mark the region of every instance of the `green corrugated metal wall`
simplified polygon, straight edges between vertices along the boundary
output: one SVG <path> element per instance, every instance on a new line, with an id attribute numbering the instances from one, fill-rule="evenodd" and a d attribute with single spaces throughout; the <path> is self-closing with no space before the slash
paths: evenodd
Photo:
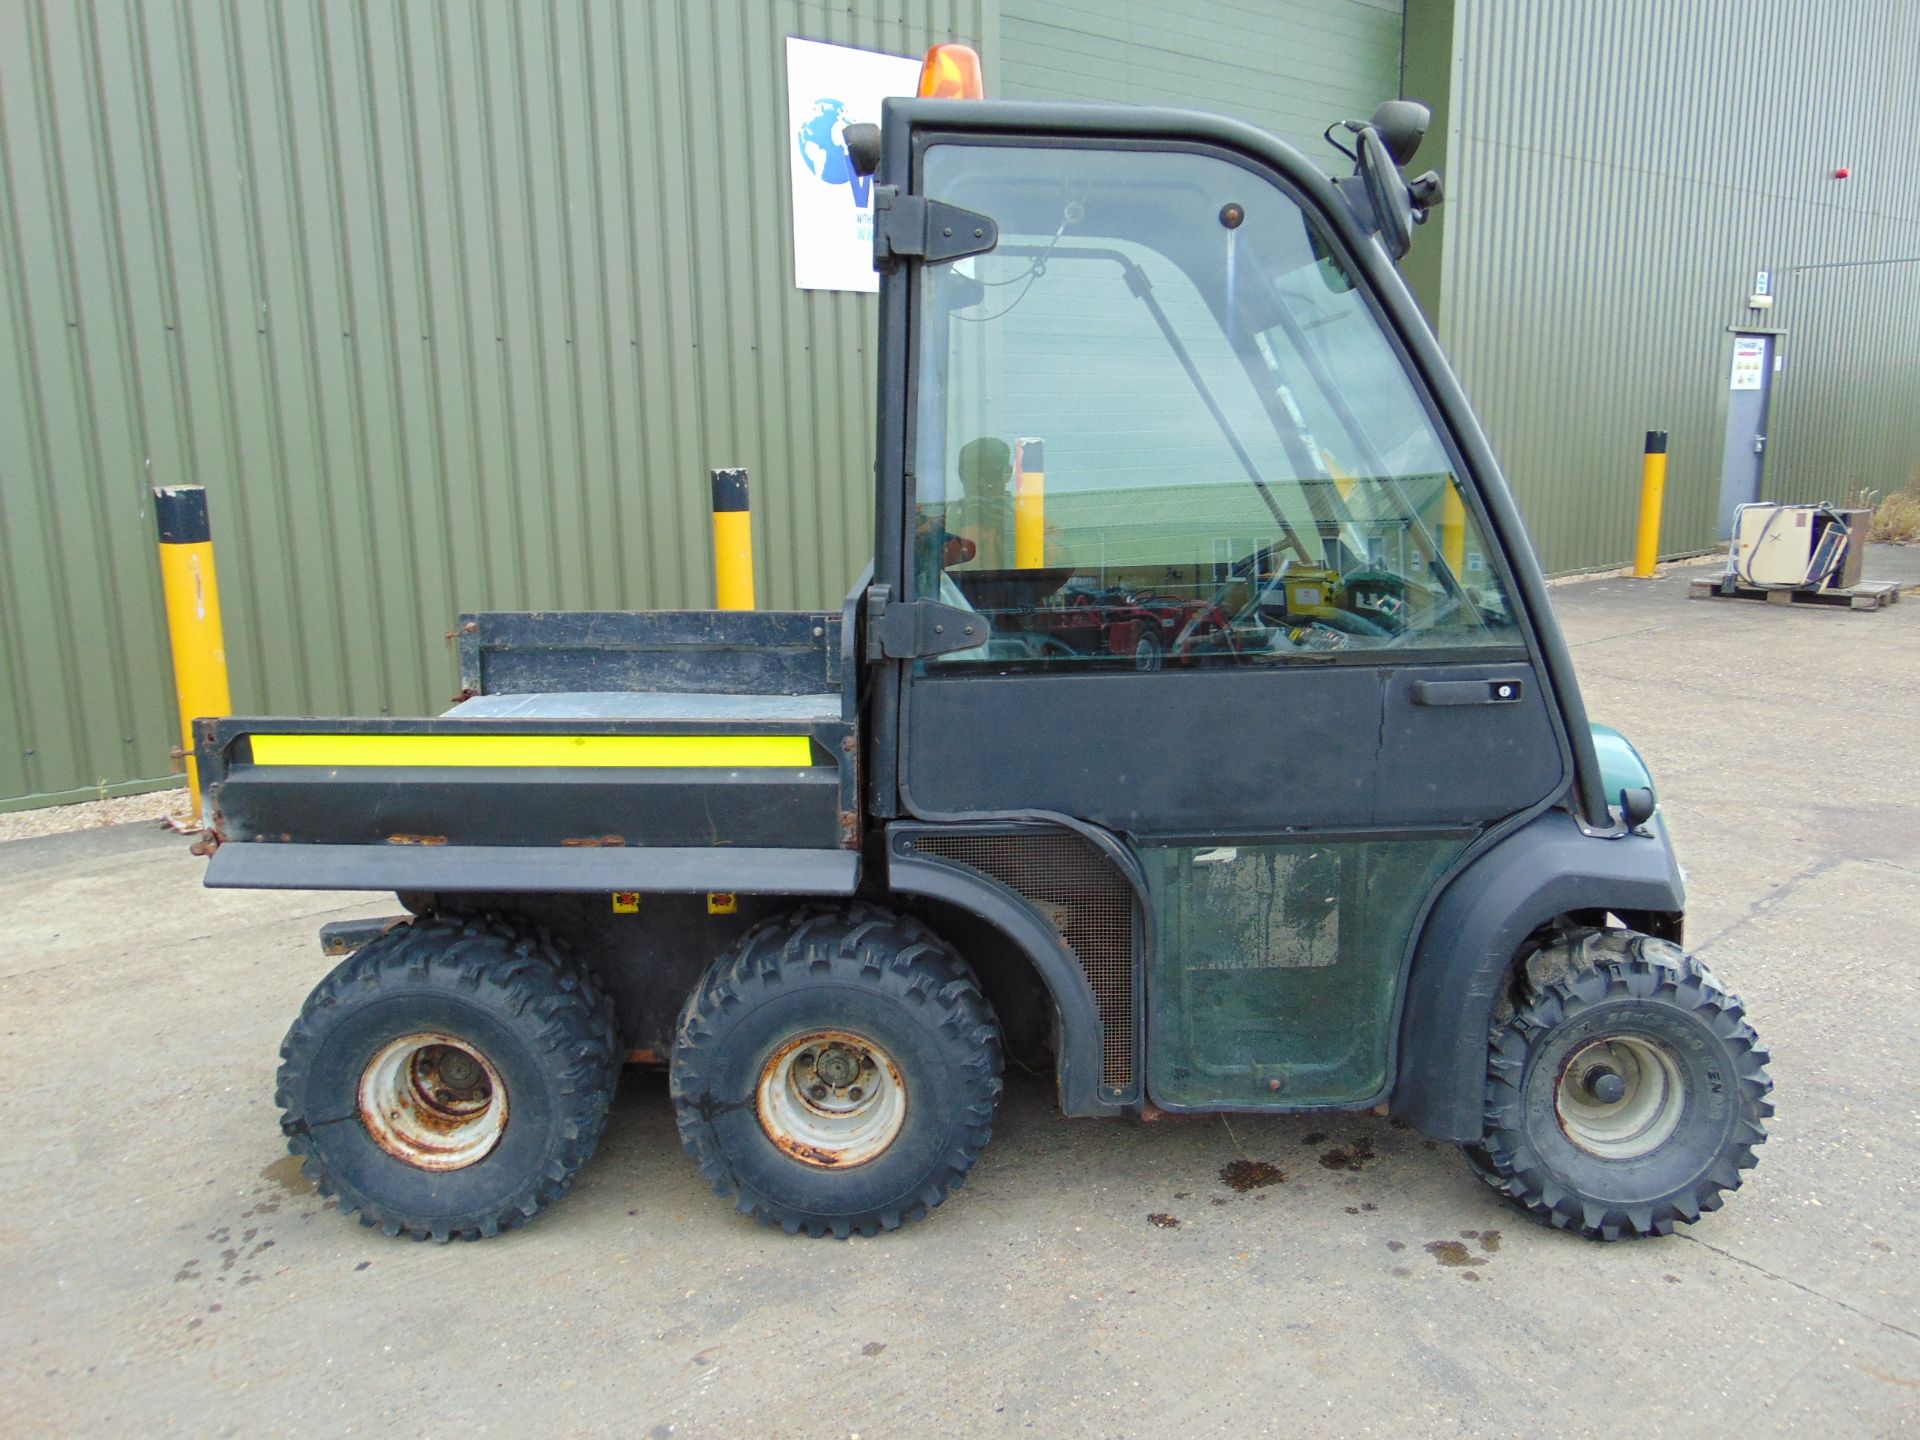
<path id="1" fill-rule="evenodd" d="M 1808 270 L 1799 266 L 1920 256 L 1920 192 L 1913 183 L 1912 109 L 1920 66 L 1920 9 L 1908 0 L 1831 0 L 1821 5 L 1706 5 L 1634 0 L 1601 6 L 1542 6 L 1530 0 L 1454 0 L 1452 121 L 1441 331 L 1516 486 L 1549 568 L 1567 570 L 1624 563 L 1630 555 L 1643 431 L 1672 432 L 1664 553 L 1698 551 L 1714 543 L 1733 326 L 1785 329 L 1772 399 L 1765 498 L 1838 501 L 1857 487 L 1900 488 L 1920 465 L 1920 263 Z M 1760 269 L 1772 271 L 1780 299 L 1772 311 L 1750 312 L 1745 301 Z M 1409 28 L 1440 5 L 1416 0 Z"/>
<path id="2" fill-rule="evenodd" d="M 237 706 L 249 712 L 374 713 L 440 709 L 456 678 L 442 635 L 460 609 L 702 605 L 710 592 L 704 476 L 721 463 L 752 467 L 763 604 L 833 604 L 864 561 L 869 531 L 872 300 L 793 289 L 784 146 L 783 36 L 793 34 L 909 54 L 945 37 L 980 43 L 996 94 L 1169 100 L 1237 113 L 1303 140 L 1395 88 L 1399 19 L 1394 0 L 1205 1 L 1179 13 L 1128 0 L 1050 4 L 993 0 L 589 0 L 585 3 L 341 0 L 231 5 L 212 0 L 0 1 L 0 809 L 165 781 L 175 737 L 147 488 L 159 482 L 210 486 Z"/>
<path id="3" fill-rule="evenodd" d="M 1329 122 L 1369 114 L 1379 101 L 1399 93 L 1402 0 L 1184 0 L 1003 0 L 1001 81 L 1008 97 L 1101 100 L 1175 105 L 1227 114 L 1252 122 L 1298 145 L 1317 161 L 1338 159 L 1320 138 Z"/>
<path id="4" fill-rule="evenodd" d="M 211 488 L 237 705 L 252 712 L 373 713 L 441 709 L 456 677 L 441 635 L 466 607 L 667 607 L 709 600 L 708 467 L 744 463 L 754 472 L 764 604 L 818 603 L 841 594 L 868 547 L 871 300 L 793 289 L 787 209 L 783 36 L 794 34 L 910 54 L 955 36 L 999 49 L 994 0 L 588 4 L 102 2 L 88 5 L 0 2 L 0 98 L 5 188 L 0 250 L 0 806 L 169 774 L 173 727 L 147 488 L 199 481 Z"/>

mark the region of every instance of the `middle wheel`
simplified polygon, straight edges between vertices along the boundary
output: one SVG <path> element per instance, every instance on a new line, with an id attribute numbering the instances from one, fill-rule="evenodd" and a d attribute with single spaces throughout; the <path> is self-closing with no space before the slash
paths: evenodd
<path id="1" fill-rule="evenodd" d="M 916 920 L 857 906 L 803 913 L 759 924 L 713 966 L 682 1010 L 671 1065 L 671 1089 L 683 1143 L 715 1190 L 764 1223 L 815 1236 L 871 1235 L 923 1217 L 963 1180 L 987 1142 L 1002 1087 L 1001 1039 L 989 1006 L 960 956 Z"/>

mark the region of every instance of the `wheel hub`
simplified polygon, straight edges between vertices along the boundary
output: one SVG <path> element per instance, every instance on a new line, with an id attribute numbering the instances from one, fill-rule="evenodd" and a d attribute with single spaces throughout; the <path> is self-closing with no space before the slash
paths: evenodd
<path id="1" fill-rule="evenodd" d="M 467 1041 L 435 1032 L 416 1032 L 390 1041 L 366 1064 L 358 1090 L 358 1113 L 370 1136 L 388 1153 L 418 1169 L 450 1172 L 478 1163 L 498 1145 L 507 1124 L 508 1098 L 505 1082 L 485 1055 Z"/>
<path id="2" fill-rule="evenodd" d="M 898 1135 L 906 1119 L 907 1093 L 904 1079 L 886 1051 L 870 1040 L 849 1032 L 815 1031 L 783 1041 L 763 1068 L 757 1092 L 757 1112 L 764 1133 L 785 1155 L 817 1168 L 842 1169 L 866 1163 L 885 1151 Z"/>
<path id="3" fill-rule="evenodd" d="M 1572 1143 L 1605 1160 L 1632 1160 L 1649 1154 L 1672 1136 L 1685 1109 L 1685 1092 L 1679 1065 L 1663 1044 L 1639 1036 L 1616 1036 L 1589 1042 L 1568 1058 L 1556 1088 L 1556 1112 L 1561 1130 Z"/>
<path id="4" fill-rule="evenodd" d="M 1605 1065 L 1598 1065 L 1589 1070 L 1583 1080 L 1584 1089 L 1598 1104 L 1614 1105 L 1619 1103 L 1627 1094 L 1627 1084 L 1618 1072 Z"/>

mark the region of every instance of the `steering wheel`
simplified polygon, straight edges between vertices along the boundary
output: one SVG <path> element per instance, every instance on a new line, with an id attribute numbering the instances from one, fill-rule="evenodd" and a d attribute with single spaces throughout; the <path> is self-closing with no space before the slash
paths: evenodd
<path id="1" fill-rule="evenodd" d="M 1341 588 L 1356 608 L 1352 613 L 1362 615 L 1381 628 L 1382 633 L 1393 636 L 1402 633 L 1408 628 L 1412 597 L 1409 592 L 1416 591 L 1431 607 L 1431 596 L 1425 587 L 1410 582 L 1406 577 L 1390 572 L 1373 569 L 1356 569 L 1341 576 Z"/>

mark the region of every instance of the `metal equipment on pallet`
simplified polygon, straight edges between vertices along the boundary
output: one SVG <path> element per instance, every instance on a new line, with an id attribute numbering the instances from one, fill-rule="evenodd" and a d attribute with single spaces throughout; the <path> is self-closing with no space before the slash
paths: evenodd
<path id="1" fill-rule="evenodd" d="M 1689 589 L 1692 598 L 1724 597 L 1765 600 L 1777 604 L 1812 603 L 1876 610 L 1898 599 L 1898 587 L 1891 584 L 1863 584 L 1860 579 L 1869 511 L 1841 510 L 1828 503 L 1787 505 L 1756 503 L 1737 507 L 1725 571 L 1717 581 L 1696 580 Z"/>

